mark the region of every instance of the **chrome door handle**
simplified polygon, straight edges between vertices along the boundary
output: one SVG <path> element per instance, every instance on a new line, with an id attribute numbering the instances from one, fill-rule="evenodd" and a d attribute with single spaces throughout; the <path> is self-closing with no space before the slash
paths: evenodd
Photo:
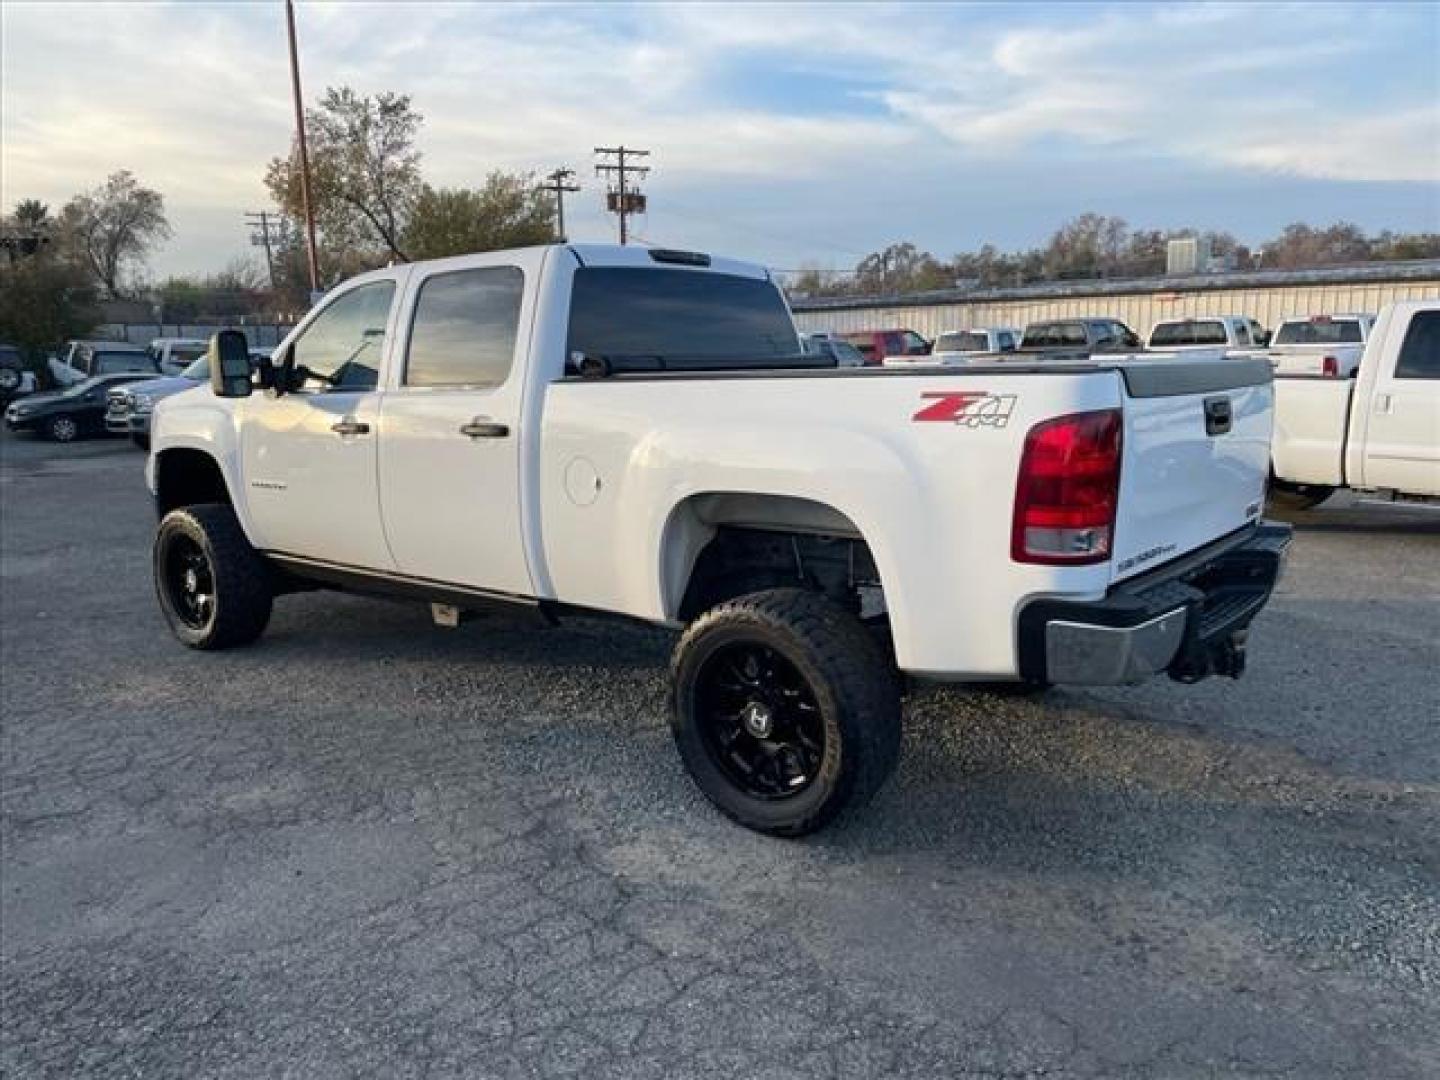
<path id="1" fill-rule="evenodd" d="M 369 424 L 357 421 L 352 417 L 346 417 L 331 426 L 332 431 L 342 436 L 368 434 L 370 430 Z"/>
<path id="2" fill-rule="evenodd" d="M 476 417 L 459 428 L 460 433 L 472 439 L 479 438 L 502 438 L 508 436 L 509 428 L 506 424 L 490 421 L 481 417 Z"/>

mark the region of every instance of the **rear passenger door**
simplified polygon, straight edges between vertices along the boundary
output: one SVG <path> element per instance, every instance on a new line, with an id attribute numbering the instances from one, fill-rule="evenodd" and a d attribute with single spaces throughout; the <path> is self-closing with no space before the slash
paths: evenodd
<path id="1" fill-rule="evenodd" d="M 539 251 L 473 257 L 442 268 L 415 269 L 409 285 L 403 318 L 406 329 L 383 406 L 379 475 L 384 525 L 399 572 L 407 576 L 525 597 L 534 593 L 526 559 L 520 500 L 523 391 L 534 293 L 545 251 Z"/>

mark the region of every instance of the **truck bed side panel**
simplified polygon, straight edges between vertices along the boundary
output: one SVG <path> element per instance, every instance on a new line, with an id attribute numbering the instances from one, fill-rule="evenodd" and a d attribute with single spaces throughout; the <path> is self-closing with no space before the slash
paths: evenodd
<path id="1" fill-rule="evenodd" d="M 691 496 L 719 492 L 771 494 L 813 500 L 846 516 L 871 547 L 893 618 L 897 659 L 907 671 L 1004 677 L 1016 671 L 1014 628 L 1019 602 L 1036 595 L 1102 596 L 1109 581 L 1108 566 L 1055 567 L 1014 564 L 1009 555 L 1016 475 L 1025 434 L 1040 419 L 1120 405 L 1120 379 L 1114 371 L 1033 374 L 951 371 L 859 377 L 658 378 L 555 382 L 546 388 L 540 484 L 545 562 L 557 596 L 568 602 L 672 622 L 681 591 L 666 570 L 683 579 L 688 561 L 666 545 L 704 543 L 710 526 L 687 513 Z"/>

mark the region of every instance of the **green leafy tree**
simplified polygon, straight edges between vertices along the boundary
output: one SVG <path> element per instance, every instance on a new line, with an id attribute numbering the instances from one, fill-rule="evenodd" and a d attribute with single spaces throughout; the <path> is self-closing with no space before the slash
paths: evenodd
<path id="1" fill-rule="evenodd" d="M 492 172 L 479 189 L 439 188 L 424 185 L 414 203 L 405 231 L 405 249 L 412 258 L 424 259 L 552 242 L 556 236 L 553 204 L 536 185 L 534 175 Z"/>
<path id="2" fill-rule="evenodd" d="M 386 92 L 373 96 L 357 94 L 348 87 L 328 88 L 318 108 L 305 111 L 311 172 L 311 200 L 323 249 L 363 251 L 376 263 L 385 259 L 408 260 L 402 238 L 412 209 L 423 188 L 415 139 L 424 118 L 413 109 L 409 96 Z M 295 220 L 304 220 L 298 149 L 288 156 L 271 160 L 265 179 L 266 186 L 284 213 Z"/>
<path id="3" fill-rule="evenodd" d="M 143 263 L 150 250 L 172 234 L 164 209 L 164 200 L 160 193 L 142 186 L 130 171 L 122 170 L 112 174 L 101 187 L 74 197 L 63 210 L 61 223 L 67 254 L 85 269 L 109 299 L 124 296 L 123 281 L 125 274 Z"/>
<path id="4" fill-rule="evenodd" d="M 86 335 L 100 320 L 94 305 L 94 290 L 85 271 L 45 250 L 31 258 L 0 262 L 0 340 L 20 346 L 33 363 L 47 349 L 65 340 Z"/>

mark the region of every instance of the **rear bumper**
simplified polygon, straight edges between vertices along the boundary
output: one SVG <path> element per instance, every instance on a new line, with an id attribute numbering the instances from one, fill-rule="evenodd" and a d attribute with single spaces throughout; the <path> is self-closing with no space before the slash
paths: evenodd
<path id="1" fill-rule="evenodd" d="M 1019 621 L 1020 674 L 1029 682 L 1111 685 L 1137 682 L 1163 671 L 1181 682 L 1194 682 L 1214 674 L 1235 678 L 1243 672 L 1248 625 L 1268 600 L 1280 576 L 1291 539 L 1290 526 L 1265 523 L 1233 535 L 1158 570 L 1115 586 L 1102 600 L 1087 602 L 1037 600 L 1023 607 Z"/>

